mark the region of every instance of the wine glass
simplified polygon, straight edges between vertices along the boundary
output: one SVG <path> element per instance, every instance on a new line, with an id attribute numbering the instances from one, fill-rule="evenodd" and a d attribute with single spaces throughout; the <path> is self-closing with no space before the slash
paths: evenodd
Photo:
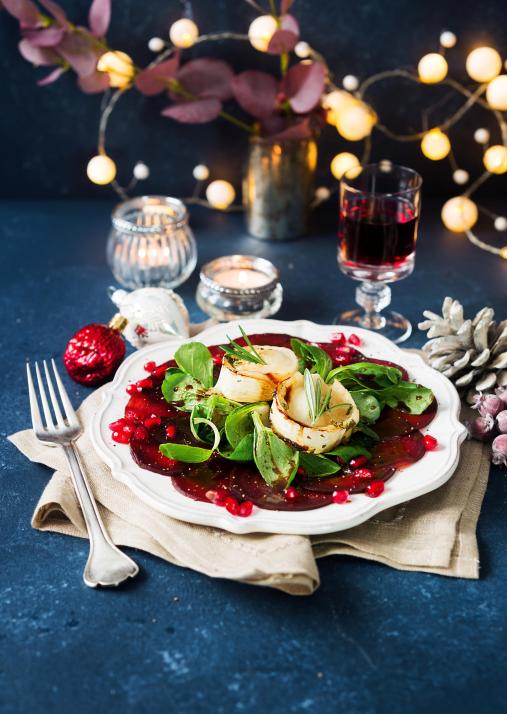
<path id="1" fill-rule="evenodd" d="M 377 331 L 394 342 L 400 342 L 410 337 L 412 326 L 408 319 L 396 312 L 383 310 L 391 303 L 391 289 L 387 284 L 404 278 L 412 273 L 415 261 L 415 251 L 420 213 L 422 177 L 412 169 L 396 165 L 389 161 L 377 163 L 351 169 L 342 176 L 340 187 L 340 215 L 338 261 L 341 271 L 350 277 L 362 282 L 356 290 L 356 303 L 362 307 L 344 311 L 336 318 L 335 323 L 359 326 Z"/>

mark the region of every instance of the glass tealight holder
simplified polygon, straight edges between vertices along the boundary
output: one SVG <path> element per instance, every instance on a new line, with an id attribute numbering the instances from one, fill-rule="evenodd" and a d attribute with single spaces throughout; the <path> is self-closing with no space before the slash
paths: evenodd
<path id="1" fill-rule="evenodd" d="M 143 196 L 122 202 L 114 210 L 112 216 L 112 228 L 107 245 L 107 260 L 115 278 L 122 286 L 133 289 L 143 287 L 158 286 L 173 288 L 186 281 L 195 268 L 197 260 L 197 251 L 194 237 L 188 223 L 188 214 L 185 206 L 179 199 L 163 196 Z"/>
<path id="2" fill-rule="evenodd" d="M 279 280 L 279 272 L 273 264 L 265 259 L 252 256 L 234 255 L 217 258 L 203 266 L 200 275 L 200 281 L 196 295 L 197 304 L 206 314 L 220 321 L 227 321 L 241 318 L 268 317 L 274 315 L 280 308 L 283 296 L 283 290 Z"/>

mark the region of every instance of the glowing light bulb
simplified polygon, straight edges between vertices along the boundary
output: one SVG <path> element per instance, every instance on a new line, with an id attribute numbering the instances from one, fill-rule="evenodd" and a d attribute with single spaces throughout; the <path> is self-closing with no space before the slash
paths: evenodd
<path id="1" fill-rule="evenodd" d="M 228 181 L 222 180 L 215 180 L 209 184 L 206 190 L 206 198 L 212 207 L 223 210 L 229 207 L 233 202 L 235 198 L 235 191 L 232 185 Z"/>
<path id="2" fill-rule="evenodd" d="M 440 43 L 442 47 L 447 48 L 451 48 L 455 46 L 457 41 L 457 37 L 453 32 L 449 31 L 443 31 L 440 36 Z"/>
<path id="3" fill-rule="evenodd" d="M 472 51 L 468 56 L 466 60 L 466 70 L 471 78 L 478 82 L 487 82 L 491 80 L 499 74 L 502 68 L 502 61 L 500 55 L 494 48 L 488 47 L 479 47 Z"/>
<path id="4" fill-rule="evenodd" d="M 483 161 L 485 167 L 490 173 L 499 174 L 504 174 L 507 170 L 507 148 L 502 145 L 493 145 L 488 148 L 484 154 Z"/>
<path id="5" fill-rule="evenodd" d="M 197 26 L 193 20 L 186 18 L 181 18 L 181 19 L 172 24 L 169 31 L 169 37 L 174 46 L 181 48 L 190 48 L 195 42 L 200 34 Z"/>
<path id="6" fill-rule="evenodd" d="M 323 96 L 322 105 L 327 111 L 326 118 L 326 122 L 336 127 L 338 113 L 348 104 L 354 103 L 355 101 L 354 96 L 343 90 L 335 90 Z"/>
<path id="7" fill-rule="evenodd" d="M 356 76 L 352 75 L 347 75 L 343 78 L 342 83 L 343 87 L 348 91 L 353 92 L 357 90 L 359 86 L 359 80 Z"/>
<path id="8" fill-rule="evenodd" d="M 141 180 L 146 180 L 149 176 L 150 172 L 149 167 L 143 162 L 139 162 L 134 166 L 133 173 L 134 177 L 138 180 L 143 181 Z"/>
<path id="9" fill-rule="evenodd" d="M 347 152 L 343 152 L 334 156 L 330 165 L 331 172 L 336 179 L 340 180 L 347 171 L 353 168 L 360 166 L 360 161 L 354 154 Z"/>
<path id="10" fill-rule="evenodd" d="M 331 193 L 329 189 L 325 186 L 320 186 L 316 188 L 315 193 L 315 198 L 320 202 L 326 201 L 330 196 Z"/>
<path id="11" fill-rule="evenodd" d="M 506 260 L 507 260 L 507 246 L 504 246 L 504 247 L 500 249 L 499 256 Z"/>
<path id="12" fill-rule="evenodd" d="M 451 149 L 451 145 L 448 136 L 439 129 L 435 128 L 427 132 L 424 136 L 421 142 L 421 148 L 423 155 L 432 160 L 440 160 L 446 157 L 449 153 Z"/>
<path id="13" fill-rule="evenodd" d="M 446 77 L 448 70 L 448 64 L 444 57 L 438 53 L 429 53 L 422 57 L 418 64 L 418 70 L 419 80 L 424 83 L 429 84 L 437 83 L 441 81 Z"/>
<path id="14" fill-rule="evenodd" d="M 196 180 L 200 181 L 204 181 L 208 179 L 210 174 L 209 168 L 206 165 L 201 164 L 194 166 L 193 172 L 193 176 Z"/>
<path id="15" fill-rule="evenodd" d="M 88 163 L 86 171 L 89 179 L 92 182 L 99 185 L 106 185 L 110 183 L 115 179 L 117 170 L 115 162 L 108 156 L 103 154 L 94 156 Z"/>
<path id="16" fill-rule="evenodd" d="M 353 100 L 347 103 L 343 108 L 336 112 L 336 127 L 340 135 L 344 138 L 350 141 L 358 141 L 370 135 L 377 120 L 377 116 L 369 106 L 360 100 Z"/>
<path id="17" fill-rule="evenodd" d="M 453 180 L 456 184 L 460 185 L 464 185 L 468 182 L 470 177 L 468 172 L 466 170 L 460 169 L 456 169 L 453 174 Z"/>
<path id="18" fill-rule="evenodd" d="M 507 110 L 507 75 L 503 74 L 496 77 L 489 82 L 486 92 L 486 98 L 489 105 L 494 109 L 502 111 Z"/>
<path id="19" fill-rule="evenodd" d="M 294 51 L 296 56 L 302 59 L 305 59 L 309 57 L 311 53 L 311 47 L 307 42 L 301 41 L 296 44 Z"/>
<path id="20" fill-rule="evenodd" d="M 444 205 L 441 212 L 441 217 L 444 224 L 447 229 L 453 232 L 463 232 L 473 227 L 478 219 L 478 209 L 476 204 L 470 198 L 463 196 L 458 196 L 448 200 Z"/>
<path id="21" fill-rule="evenodd" d="M 271 39 L 278 27 L 276 20 L 272 15 L 262 15 L 253 20 L 249 27 L 248 34 L 249 41 L 255 49 L 262 52 L 266 52 L 268 48 Z"/>
<path id="22" fill-rule="evenodd" d="M 490 136 L 488 129 L 484 128 L 478 128 L 474 133 L 474 140 L 479 144 L 484 145 L 488 143 Z"/>
<path id="23" fill-rule="evenodd" d="M 157 53 L 163 50 L 165 46 L 165 43 L 163 39 L 159 37 L 154 37 L 150 39 L 148 43 L 148 47 L 152 52 Z"/>
<path id="24" fill-rule="evenodd" d="M 97 63 L 97 70 L 108 74 L 110 87 L 125 88 L 129 86 L 134 76 L 135 71 L 133 62 L 129 55 L 121 51 L 108 51 L 101 56 Z"/>
<path id="25" fill-rule="evenodd" d="M 507 218 L 503 216 L 497 216 L 494 221 L 494 229 L 500 232 L 505 231 L 507 230 Z"/>

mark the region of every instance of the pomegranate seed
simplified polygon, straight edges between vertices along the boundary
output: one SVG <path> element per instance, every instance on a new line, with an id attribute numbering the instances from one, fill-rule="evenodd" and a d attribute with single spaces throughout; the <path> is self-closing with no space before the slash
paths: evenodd
<path id="1" fill-rule="evenodd" d="M 146 362 L 143 368 L 144 368 L 144 370 L 150 373 L 156 368 L 156 363 L 153 361 L 149 361 L 147 362 Z"/>
<path id="2" fill-rule="evenodd" d="M 344 345 L 346 341 L 346 337 L 345 337 L 344 333 L 340 332 L 336 333 L 334 333 L 331 337 L 331 342 L 335 344 L 342 345 Z"/>
<path id="3" fill-rule="evenodd" d="M 340 366 L 345 366 L 353 363 L 353 359 L 351 356 L 343 354 L 335 354 L 334 359 L 334 364 Z"/>
<path id="4" fill-rule="evenodd" d="M 152 416 L 144 420 L 144 426 L 148 429 L 152 428 L 153 426 L 157 426 L 161 424 L 161 418 L 157 416 L 153 415 Z"/>
<path id="5" fill-rule="evenodd" d="M 336 354 L 345 355 L 349 356 L 355 353 L 356 351 L 352 348 L 349 346 L 346 345 L 342 346 L 338 346 L 335 350 Z"/>
<path id="6" fill-rule="evenodd" d="M 229 492 L 224 487 L 220 486 L 219 486 L 216 491 L 215 501 L 215 505 L 223 507 L 224 506 L 226 501 L 229 496 Z"/>
<path id="7" fill-rule="evenodd" d="M 122 433 L 124 432 L 113 431 L 112 434 L 112 438 L 115 442 L 123 444 L 128 444 L 130 440 L 130 438 L 126 435 Z"/>
<path id="8" fill-rule="evenodd" d="M 253 505 L 252 501 L 245 501 L 240 505 L 239 510 L 239 516 L 243 517 L 247 517 L 251 515 L 253 509 Z"/>
<path id="9" fill-rule="evenodd" d="M 153 382 L 151 378 L 146 378 L 141 380 L 140 380 L 136 383 L 136 387 L 142 389 L 148 389 L 153 387 Z"/>
<path id="10" fill-rule="evenodd" d="M 349 497 L 349 492 L 346 490 L 335 490 L 332 495 L 332 499 L 333 503 L 339 504 L 343 504 L 347 502 Z"/>
<path id="11" fill-rule="evenodd" d="M 355 470 L 353 474 L 353 476 L 358 478 L 361 479 L 372 479 L 373 477 L 373 473 L 371 469 L 365 468 L 360 468 L 356 470 Z"/>
<path id="12" fill-rule="evenodd" d="M 135 439 L 142 441 L 145 441 L 148 437 L 148 433 L 147 429 L 143 426 L 140 426 L 135 429 L 134 435 Z"/>
<path id="13" fill-rule="evenodd" d="M 134 383 L 132 383 L 127 386 L 126 390 L 129 395 L 132 395 L 138 392 L 138 388 L 136 384 Z"/>
<path id="14" fill-rule="evenodd" d="M 425 435 L 423 438 L 424 446 L 427 451 L 431 451 L 437 448 L 438 442 L 436 438 L 430 435 Z"/>
<path id="15" fill-rule="evenodd" d="M 121 418 L 109 424 L 109 429 L 112 431 L 117 431 L 124 428 L 125 423 L 125 419 Z"/>
<path id="16" fill-rule="evenodd" d="M 355 334 L 351 334 L 348 339 L 349 344 L 351 344 L 355 346 L 357 346 L 361 345 L 361 339 Z"/>
<path id="17" fill-rule="evenodd" d="M 224 504 L 227 511 L 233 515 L 238 515 L 239 513 L 240 507 L 237 501 L 234 497 L 229 496 L 225 500 L 225 504 Z"/>
<path id="18" fill-rule="evenodd" d="M 303 467 L 299 467 L 297 470 L 297 475 L 299 475 L 301 476 L 305 474 L 305 471 Z"/>
<path id="19" fill-rule="evenodd" d="M 359 455 L 359 456 L 352 458 L 349 462 L 350 467 L 353 469 L 357 469 L 365 465 L 368 461 L 367 457 L 363 455 Z"/>
<path id="20" fill-rule="evenodd" d="M 168 368 L 165 364 L 155 368 L 152 373 L 152 378 L 158 381 L 163 381 L 164 377 L 165 379 L 165 374 Z"/>
<path id="21" fill-rule="evenodd" d="M 123 426 L 122 430 L 123 434 L 124 434 L 130 437 L 135 433 L 136 427 L 133 425 L 128 423 Z"/>
<path id="22" fill-rule="evenodd" d="M 293 486 L 289 486 L 284 492 L 285 498 L 290 501 L 294 501 L 298 499 L 299 498 L 299 494 L 298 490 L 294 487 Z"/>
<path id="23" fill-rule="evenodd" d="M 176 427 L 172 424 L 170 424 L 166 426 L 166 430 L 165 431 L 167 438 L 171 439 L 175 437 L 176 433 Z"/>
<path id="24" fill-rule="evenodd" d="M 372 498 L 376 498 L 381 495 L 384 490 L 384 482 L 380 480 L 373 480 L 366 488 L 366 495 Z"/>
<path id="25" fill-rule="evenodd" d="M 223 355 L 219 354 L 214 354 L 212 360 L 213 358 L 213 363 L 216 365 L 221 365 L 223 361 Z"/>

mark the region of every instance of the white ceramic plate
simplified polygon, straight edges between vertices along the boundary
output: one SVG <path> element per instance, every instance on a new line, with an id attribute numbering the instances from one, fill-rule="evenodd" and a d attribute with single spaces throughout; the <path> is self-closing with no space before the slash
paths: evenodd
<path id="1" fill-rule="evenodd" d="M 393 361 L 406 368 L 411 378 L 432 389 L 438 401 L 439 410 L 427 430 L 438 439 L 438 448 L 426 454 L 420 461 L 395 474 L 387 483 L 383 494 L 375 500 L 363 494 L 352 495 L 351 502 L 343 505 L 333 504 L 313 510 L 298 512 L 269 511 L 255 507 L 251 516 L 246 518 L 232 516 L 225 509 L 210 503 L 194 501 L 178 492 L 172 485 L 171 479 L 140 468 L 130 456 L 129 446 L 113 443 L 108 424 L 123 416 L 124 408 L 129 397 L 126 393 L 127 384 L 144 377 L 143 364 L 149 360 L 161 363 L 171 358 L 178 347 L 185 341 L 199 340 L 208 345 L 226 342 L 226 332 L 232 337 L 239 336 L 238 323 L 232 322 L 211 327 L 194 338 L 151 345 L 132 354 L 120 367 L 113 381 L 104 394 L 103 402 L 92 423 L 92 440 L 96 449 L 110 468 L 114 477 L 127 485 L 137 497 L 159 511 L 178 519 L 198 524 L 218 527 L 234 533 L 264 532 L 308 535 L 334 532 L 358 525 L 383 510 L 422 495 L 439 487 L 450 478 L 458 465 L 460 445 L 466 437 L 466 429 L 458 420 L 460 402 L 457 392 L 449 380 L 425 364 L 419 355 L 403 351 L 386 339 L 370 331 L 358 329 L 353 330 L 362 340 L 361 350 L 368 356 Z M 275 320 L 256 319 L 240 321 L 247 333 L 283 333 L 317 342 L 329 341 L 332 334 L 339 331 L 349 334 L 353 331 L 346 327 L 320 325 L 306 321 L 285 322 Z"/>

